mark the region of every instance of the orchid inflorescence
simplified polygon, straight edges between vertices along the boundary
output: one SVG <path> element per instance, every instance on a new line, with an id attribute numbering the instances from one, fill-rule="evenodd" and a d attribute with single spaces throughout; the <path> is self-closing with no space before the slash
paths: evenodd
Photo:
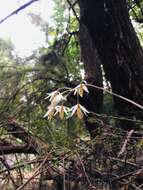
<path id="1" fill-rule="evenodd" d="M 48 94 L 48 96 L 44 99 L 49 99 L 50 103 L 50 107 L 49 105 L 48 110 L 44 116 L 45 117 L 43 118 L 48 117 L 49 120 L 56 115 L 59 114 L 59 116 L 61 119 L 73 117 L 71 116 L 76 115 L 79 119 L 83 119 L 84 115 L 87 116 L 87 114 L 90 112 L 86 110 L 86 108 L 79 103 L 79 95 L 82 98 L 84 96 L 84 92 L 87 93 L 89 93 L 89 91 L 87 87 L 87 83 L 85 81 L 83 82 L 72 89 L 73 88 L 67 88 L 69 89 L 61 93 L 60 90 L 56 90 Z M 64 102 L 67 100 L 67 96 L 72 92 L 73 92 L 74 96 L 77 96 L 77 104 L 70 108 L 66 106 L 64 106 Z"/>

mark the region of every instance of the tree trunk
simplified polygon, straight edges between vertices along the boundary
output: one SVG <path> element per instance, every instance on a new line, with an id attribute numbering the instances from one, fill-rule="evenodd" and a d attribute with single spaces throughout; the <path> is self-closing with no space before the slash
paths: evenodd
<path id="1" fill-rule="evenodd" d="M 111 82 L 112 91 L 136 102 L 143 105 L 143 52 L 136 34 L 129 18 L 126 0 L 80 0 L 84 8 L 84 12 L 82 15 L 82 22 L 88 29 L 92 38 L 94 44 L 97 49 L 99 56 L 104 68 L 106 79 Z M 118 98 L 114 98 L 115 107 L 117 111 L 120 116 L 125 116 L 132 117 L 140 114 L 136 114 L 141 111 L 131 104 L 122 100 Z M 129 122 L 127 123 L 124 122 L 124 128 L 128 129 L 132 126 Z"/>
<path id="2" fill-rule="evenodd" d="M 101 63 L 98 56 L 97 51 L 94 46 L 92 41 L 91 37 L 87 28 L 82 21 L 82 16 L 84 13 L 84 8 L 82 5 L 82 3 L 80 3 L 80 10 L 81 20 L 79 33 L 79 37 L 81 53 L 81 58 L 84 64 L 85 78 L 86 82 L 91 84 L 94 85 L 102 87 L 103 85 L 103 80 L 101 68 Z M 98 90 L 94 88 L 89 88 L 90 93 L 85 95 L 83 99 L 83 104 L 89 111 L 99 113 L 101 110 L 103 103 L 103 92 Z M 97 126 L 97 124 L 95 125 L 94 123 L 90 122 L 89 123 L 89 118 L 85 118 L 85 121 L 86 127 L 92 136 L 94 136 L 94 132 Z M 93 115 L 91 114 L 90 114 L 89 117 Z M 82 104 L 82 99 L 81 102 Z"/>

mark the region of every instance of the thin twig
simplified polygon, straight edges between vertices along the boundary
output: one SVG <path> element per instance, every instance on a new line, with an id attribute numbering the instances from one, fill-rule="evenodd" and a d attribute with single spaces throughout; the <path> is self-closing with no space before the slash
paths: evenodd
<path id="1" fill-rule="evenodd" d="M 141 174 L 139 173 L 143 172 L 143 169 L 138 169 L 140 170 L 136 170 L 125 174 L 114 179 L 113 180 L 113 181 L 117 181 L 118 179 L 118 181 L 131 176 L 135 176 Z"/>
<path id="2" fill-rule="evenodd" d="M 109 157 L 110 159 L 117 162 L 126 163 L 126 164 L 136 168 L 142 168 L 142 166 L 138 164 L 133 163 L 128 161 L 122 160 L 118 158 L 113 157 Z"/>
<path id="3" fill-rule="evenodd" d="M 21 6 L 17 9 L 11 13 L 7 16 L 3 18 L 0 22 L 1 25 L 4 21 L 5 21 L 12 16 L 16 14 L 19 14 L 17 13 L 29 6 L 33 3 L 37 1 L 40 1 L 38 0 L 33 0 L 29 1 L 29 2 L 24 4 L 24 5 Z"/>
<path id="4" fill-rule="evenodd" d="M 69 1 L 71 0 L 67 0 L 67 2 L 72 10 L 78 22 L 80 23 L 80 21 L 79 17 L 78 17 L 76 12 L 74 8 L 75 4 L 76 3 L 73 4 Z"/>
<path id="5" fill-rule="evenodd" d="M 88 176 L 85 168 L 81 158 L 78 152 L 76 152 L 78 158 L 80 162 L 84 172 L 84 174 L 90 187 L 92 186 L 91 182 Z"/>
<path id="6" fill-rule="evenodd" d="M 43 162 L 43 159 L 38 160 L 36 159 L 29 161 L 28 162 L 16 165 L 15 164 L 9 168 L 9 171 L 14 170 L 20 168 L 25 167 L 25 165 L 35 164 Z M 8 169 L 2 169 L 4 170 L 0 170 L 0 174 L 1 174 L 8 171 Z"/>
<path id="7" fill-rule="evenodd" d="M 130 119 L 126 117 L 115 116 L 113 115 L 101 114 L 93 112 L 92 113 L 92 114 L 98 117 L 107 118 L 109 118 L 118 120 L 131 121 L 129 122 L 142 123 L 143 125 L 143 121 L 142 120 Z"/>
<path id="8" fill-rule="evenodd" d="M 140 186 L 135 189 L 137 190 L 142 190 L 143 186 L 143 184 L 140 185 Z"/>
<path id="9" fill-rule="evenodd" d="M 43 166 L 47 160 L 49 156 L 48 154 L 40 165 L 36 170 L 32 176 L 23 184 L 18 188 L 16 189 L 18 190 L 22 190 L 32 179 L 36 176 L 39 171 Z"/>
<path id="10" fill-rule="evenodd" d="M 7 162 L 5 158 L 5 155 L 4 157 L 3 155 L 4 158 L 0 157 L 0 160 L 7 170 L 8 174 L 9 177 L 13 185 L 14 189 L 18 188 L 17 187 L 16 183 L 12 175 L 11 174 L 9 169 L 10 167 Z"/>
<path id="11" fill-rule="evenodd" d="M 86 86 L 87 86 L 98 89 L 99 90 L 101 90 L 107 93 L 119 98 L 126 101 L 127 102 L 128 102 L 137 107 L 143 110 L 143 106 L 139 104 L 134 101 L 123 96 L 115 93 L 108 90 L 103 87 L 101 87 L 94 85 L 90 84 L 86 84 Z M 65 92 L 69 92 L 68 96 L 71 92 L 75 91 L 76 86 L 75 88 L 69 88 L 61 87 L 63 88 L 59 88 L 58 90 L 66 89 L 68 90 Z"/>
<path id="12" fill-rule="evenodd" d="M 127 102 L 128 102 L 141 109 L 143 109 L 143 106 L 137 103 L 136 102 L 125 97 L 110 91 L 102 87 L 97 86 L 95 85 L 87 84 L 87 86 L 95 88 L 106 92 L 114 96 L 126 101 Z"/>
<path id="13" fill-rule="evenodd" d="M 129 130 L 131 131 L 127 132 L 127 136 L 120 151 L 118 155 L 119 158 L 125 151 L 128 143 L 128 142 L 134 131 L 135 130 Z"/>
<path id="14" fill-rule="evenodd" d="M 65 176 L 66 178 L 65 173 L 65 158 L 63 158 L 63 170 L 64 168 L 63 177 L 63 190 L 66 190 L 65 181 Z"/>

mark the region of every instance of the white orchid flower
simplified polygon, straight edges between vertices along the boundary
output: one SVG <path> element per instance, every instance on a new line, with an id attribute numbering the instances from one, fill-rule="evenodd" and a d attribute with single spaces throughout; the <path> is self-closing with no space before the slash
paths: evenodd
<path id="1" fill-rule="evenodd" d="M 66 99 L 60 92 L 56 90 L 57 91 L 54 91 L 48 94 L 48 96 L 44 99 L 48 99 L 49 97 L 49 101 L 51 102 L 51 104 L 53 107 L 59 104 L 61 101 L 66 100 Z"/>
<path id="2" fill-rule="evenodd" d="M 74 88 L 74 95 L 79 94 L 82 98 L 83 96 L 84 91 L 87 93 L 89 93 L 89 91 L 86 85 L 87 84 L 81 83 L 83 84 L 80 84 Z"/>
<path id="3" fill-rule="evenodd" d="M 55 109 L 56 111 L 54 115 L 57 115 L 55 114 L 59 113 L 60 118 L 63 119 L 66 113 L 67 116 L 70 110 L 71 109 L 67 107 L 62 105 L 63 106 L 56 106 Z"/>
<path id="4" fill-rule="evenodd" d="M 55 111 L 55 107 L 51 106 L 50 107 L 49 105 L 48 110 L 44 116 L 43 115 L 44 118 L 48 117 L 49 121 L 53 116 Z"/>
<path id="5" fill-rule="evenodd" d="M 60 92 L 56 90 L 50 93 L 46 93 L 49 95 L 44 99 L 48 99 L 48 97 L 50 102 L 55 98 L 53 97 L 57 96 Z"/>
<path id="6" fill-rule="evenodd" d="M 71 108 L 72 113 L 71 114 L 71 118 L 75 113 L 79 119 L 81 119 L 85 116 L 83 115 L 87 116 L 88 112 L 89 113 L 84 106 L 83 106 L 79 104 L 76 105 Z"/>

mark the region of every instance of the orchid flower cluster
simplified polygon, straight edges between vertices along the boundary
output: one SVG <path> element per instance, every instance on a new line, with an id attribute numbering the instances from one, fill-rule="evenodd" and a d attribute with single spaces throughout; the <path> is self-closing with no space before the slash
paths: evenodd
<path id="1" fill-rule="evenodd" d="M 84 115 L 85 115 L 86 117 L 89 112 L 90 111 L 87 111 L 85 107 L 80 104 L 78 100 L 80 95 L 80 97 L 83 97 L 84 93 L 89 93 L 89 91 L 87 87 L 87 84 L 84 80 L 84 82 L 80 84 L 74 88 L 70 88 L 61 93 L 59 90 L 56 90 L 48 94 L 48 96 L 44 99 L 49 99 L 50 103 L 50 107 L 49 105 L 48 110 L 44 116 L 44 119 L 46 116 L 50 120 L 56 115 L 58 114 L 61 119 L 72 117 L 74 115 L 76 115 L 79 119 L 83 119 Z M 64 102 L 67 100 L 67 96 L 72 92 L 73 92 L 74 96 L 77 96 L 77 104 L 70 108 L 66 106 L 64 106 Z"/>

